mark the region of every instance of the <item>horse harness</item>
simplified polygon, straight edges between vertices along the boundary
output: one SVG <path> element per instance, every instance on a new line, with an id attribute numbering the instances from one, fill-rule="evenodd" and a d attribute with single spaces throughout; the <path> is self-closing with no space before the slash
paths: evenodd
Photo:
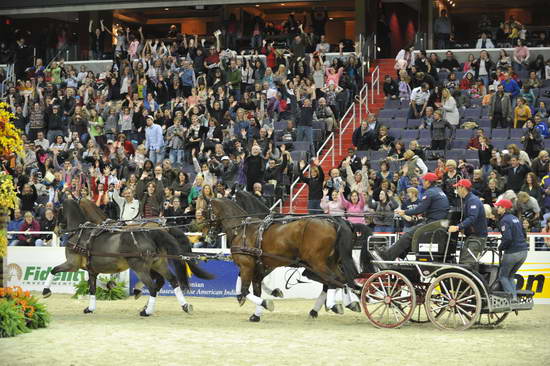
<path id="1" fill-rule="evenodd" d="M 242 246 L 231 246 L 230 251 L 232 255 L 246 255 L 254 257 L 256 262 L 256 266 L 263 278 L 266 267 L 261 258 L 269 258 L 287 263 L 285 266 L 292 267 L 302 267 L 311 272 L 317 275 L 322 279 L 328 282 L 341 287 L 345 285 L 345 284 L 335 278 L 328 277 L 325 275 L 314 270 L 305 262 L 299 258 L 293 259 L 269 253 L 262 250 L 263 234 L 276 222 L 280 222 L 284 224 L 301 219 L 296 217 L 284 217 L 279 219 L 275 219 L 272 214 L 268 215 L 259 223 L 258 234 L 254 243 L 254 247 L 248 247 L 246 240 L 246 231 L 248 226 L 252 224 L 257 224 L 257 222 L 251 223 L 250 216 L 243 220 L 241 224 L 236 226 L 235 228 L 242 227 Z M 340 230 L 338 225 L 336 225 L 336 231 Z M 308 224 L 305 224 L 303 232 L 304 232 Z M 330 220 L 334 225 L 337 222 Z"/>

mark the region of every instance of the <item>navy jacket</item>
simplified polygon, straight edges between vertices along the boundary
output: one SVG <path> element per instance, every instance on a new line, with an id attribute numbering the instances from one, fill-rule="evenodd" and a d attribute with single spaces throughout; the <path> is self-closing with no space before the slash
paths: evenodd
<path id="1" fill-rule="evenodd" d="M 448 216 L 450 205 L 447 197 L 440 187 L 430 187 L 424 194 L 416 208 L 405 210 L 405 214 L 408 215 L 424 214 L 427 223 L 447 218 Z"/>
<path id="2" fill-rule="evenodd" d="M 501 243 L 499 249 L 509 254 L 518 252 L 528 250 L 528 246 L 525 239 L 525 234 L 520 220 L 515 216 L 507 212 L 500 220 L 500 229 L 502 236 Z"/>
<path id="3" fill-rule="evenodd" d="M 463 199 L 462 222 L 458 224 L 459 228 L 464 231 L 465 236 L 473 235 L 480 237 L 487 237 L 487 221 L 483 204 L 479 198 L 471 192 Z"/>

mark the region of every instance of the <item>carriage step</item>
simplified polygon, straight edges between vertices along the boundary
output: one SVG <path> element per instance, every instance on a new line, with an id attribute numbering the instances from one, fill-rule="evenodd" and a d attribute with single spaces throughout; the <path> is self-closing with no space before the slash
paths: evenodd
<path id="1" fill-rule="evenodd" d="M 535 292 L 528 290 L 518 290 L 517 293 L 518 297 L 533 297 L 535 294 Z"/>

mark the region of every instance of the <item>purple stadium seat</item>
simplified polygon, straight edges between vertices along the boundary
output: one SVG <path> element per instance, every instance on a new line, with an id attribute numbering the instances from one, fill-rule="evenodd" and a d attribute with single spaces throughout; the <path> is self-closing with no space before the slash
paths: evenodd
<path id="1" fill-rule="evenodd" d="M 390 136 L 392 136 L 396 139 L 401 139 L 402 133 L 404 131 L 402 128 L 398 128 L 392 127 L 389 132 Z"/>
<path id="2" fill-rule="evenodd" d="M 407 109 L 400 109 L 402 110 L 397 110 L 394 116 L 395 119 L 399 119 L 406 120 L 408 116 L 409 110 Z"/>
<path id="3" fill-rule="evenodd" d="M 390 126 L 392 125 L 393 119 L 388 117 L 381 117 L 383 118 L 377 117 L 377 121 L 381 124 L 389 127 Z"/>
<path id="4" fill-rule="evenodd" d="M 468 109 L 464 110 L 464 115 L 463 113 L 464 118 L 470 118 L 479 119 L 481 115 L 481 109 L 479 108 L 466 108 Z"/>
<path id="5" fill-rule="evenodd" d="M 419 128 L 421 124 L 421 120 L 419 119 L 409 119 L 407 122 L 407 128 L 410 129 L 417 129 Z"/>
<path id="6" fill-rule="evenodd" d="M 382 150 L 380 151 L 369 151 L 369 159 L 372 161 L 376 161 L 383 160 L 387 157 L 388 153 L 386 151 Z"/>
<path id="7" fill-rule="evenodd" d="M 394 129 L 395 128 L 401 129 L 405 129 L 407 126 L 407 121 L 402 119 L 396 119 L 392 120 L 387 126 L 390 127 L 390 131 Z"/>
<path id="8" fill-rule="evenodd" d="M 513 141 L 519 142 L 519 139 L 523 136 L 524 132 L 524 129 L 520 128 L 513 128 L 511 129 L 510 130 L 510 140 L 515 140 Z"/>
<path id="9" fill-rule="evenodd" d="M 508 144 L 509 144 L 509 140 L 493 140 L 491 143 L 495 149 L 496 149 L 499 151 L 505 150 Z"/>
<path id="10" fill-rule="evenodd" d="M 452 140 L 450 145 L 451 149 L 465 149 L 467 145 L 468 140 L 459 139 L 456 139 Z"/>
<path id="11" fill-rule="evenodd" d="M 419 131 L 419 138 L 422 139 L 426 139 L 426 138 L 431 140 L 430 130 L 426 129 L 422 129 L 420 130 Z"/>
<path id="12" fill-rule="evenodd" d="M 474 150 L 465 150 L 464 153 L 464 158 L 468 160 L 477 160 L 479 159 L 479 155 L 478 151 Z"/>
<path id="13" fill-rule="evenodd" d="M 491 138 L 493 140 L 507 140 L 509 136 L 509 130 L 507 129 L 492 129 Z"/>
<path id="14" fill-rule="evenodd" d="M 418 130 L 414 129 L 415 130 L 403 130 L 401 135 L 401 139 L 404 141 L 408 142 L 410 141 L 418 138 Z"/>
<path id="15" fill-rule="evenodd" d="M 446 156 L 447 159 L 452 159 L 457 161 L 464 158 L 464 149 L 450 149 L 452 150 L 448 150 Z"/>
<path id="16" fill-rule="evenodd" d="M 393 119 L 395 114 L 397 110 L 393 109 L 383 109 L 381 110 L 380 110 L 377 117 L 380 118 L 388 118 Z"/>
<path id="17" fill-rule="evenodd" d="M 418 140 L 419 144 L 422 146 L 431 146 L 431 138 L 420 137 Z"/>
<path id="18" fill-rule="evenodd" d="M 286 128 L 287 126 L 287 122 L 285 121 L 278 121 L 274 122 L 274 130 L 282 130 Z"/>
<path id="19" fill-rule="evenodd" d="M 437 166 L 437 161 L 435 160 L 430 160 L 428 161 L 424 161 L 426 165 L 428 168 L 428 170 L 432 172 L 435 171 L 435 170 Z"/>
<path id="20" fill-rule="evenodd" d="M 358 158 L 362 158 L 368 156 L 369 151 L 358 151 L 360 150 L 356 151 L 356 154 Z"/>
<path id="21" fill-rule="evenodd" d="M 490 128 L 491 126 L 491 120 L 487 117 L 482 117 L 479 122 L 479 126 L 483 128 Z"/>
<path id="22" fill-rule="evenodd" d="M 473 130 L 462 129 L 459 129 L 455 130 L 455 139 L 469 140 L 472 136 L 473 132 Z"/>
<path id="23" fill-rule="evenodd" d="M 401 109 L 402 107 L 401 101 L 399 99 L 393 100 L 395 99 L 388 99 L 385 101 L 384 108 L 385 109 Z"/>

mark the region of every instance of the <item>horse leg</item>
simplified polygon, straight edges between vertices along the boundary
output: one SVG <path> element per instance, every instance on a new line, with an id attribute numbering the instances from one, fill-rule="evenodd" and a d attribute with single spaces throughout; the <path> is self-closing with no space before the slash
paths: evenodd
<path id="1" fill-rule="evenodd" d="M 242 280 L 240 274 L 240 272 L 237 278 L 235 286 L 236 297 L 238 302 L 240 306 L 244 305 L 246 299 L 242 294 Z"/>
<path id="2" fill-rule="evenodd" d="M 89 277 L 88 281 L 89 289 L 89 303 L 88 307 L 83 310 L 84 314 L 92 313 L 95 311 L 96 307 L 96 287 L 97 275 L 96 273 L 88 272 Z"/>
<path id="3" fill-rule="evenodd" d="M 347 286 L 342 289 L 343 293 L 343 304 L 344 306 L 352 311 L 357 312 L 361 312 L 361 308 L 359 303 L 359 299 L 355 293 Z"/>
<path id="4" fill-rule="evenodd" d="M 175 296 L 183 311 L 189 314 L 193 314 L 193 306 L 187 302 L 180 286 L 175 275 L 169 270 L 168 266 L 164 267 L 159 266 L 159 267 L 155 269 L 156 273 L 158 272 L 158 276 L 161 276 L 164 285 L 164 279 L 168 280 L 174 291 Z M 161 286 L 158 291 L 163 287 Z"/>
<path id="5" fill-rule="evenodd" d="M 259 322 L 264 309 L 265 308 L 261 305 L 256 305 L 256 308 L 254 313 L 250 316 L 249 321 L 254 322 Z M 262 283 L 261 279 L 257 279 L 259 280 L 254 280 L 252 283 L 254 296 L 261 298 L 262 287 Z"/>
<path id="6" fill-rule="evenodd" d="M 249 292 L 249 288 L 253 278 L 255 264 L 254 260 L 251 258 L 246 261 L 239 261 L 239 265 L 241 269 L 241 290 L 242 294 L 241 295 L 256 305 L 261 306 L 270 311 L 274 311 L 274 304 L 272 300 L 265 300 Z"/>
<path id="7" fill-rule="evenodd" d="M 327 293 L 326 306 L 332 311 L 337 314 L 343 314 L 343 308 L 341 304 L 337 304 L 336 301 L 336 294 L 338 289 L 335 286 L 329 285 Z"/>
<path id="8" fill-rule="evenodd" d="M 79 270 L 79 265 L 77 260 L 70 260 L 74 258 L 70 258 L 70 259 L 63 263 L 53 268 L 48 275 L 46 281 L 42 294 L 44 298 L 50 297 L 52 293 L 50 287 L 56 274 L 62 272 L 75 272 Z"/>
<path id="9" fill-rule="evenodd" d="M 132 268 L 136 273 L 136 274 L 149 290 L 150 295 L 146 307 L 139 314 L 144 317 L 152 315 L 154 311 L 156 301 L 157 289 L 157 285 L 153 279 L 150 271 L 140 269 Z"/>
<path id="10" fill-rule="evenodd" d="M 313 307 L 312 311 L 311 309 L 309 315 L 311 319 L 315 319 L 318 317 L 318 313 L 323 305 L 326 304 L 328 286 L 325 284 L 323 284 L 323 288 Z"/>

